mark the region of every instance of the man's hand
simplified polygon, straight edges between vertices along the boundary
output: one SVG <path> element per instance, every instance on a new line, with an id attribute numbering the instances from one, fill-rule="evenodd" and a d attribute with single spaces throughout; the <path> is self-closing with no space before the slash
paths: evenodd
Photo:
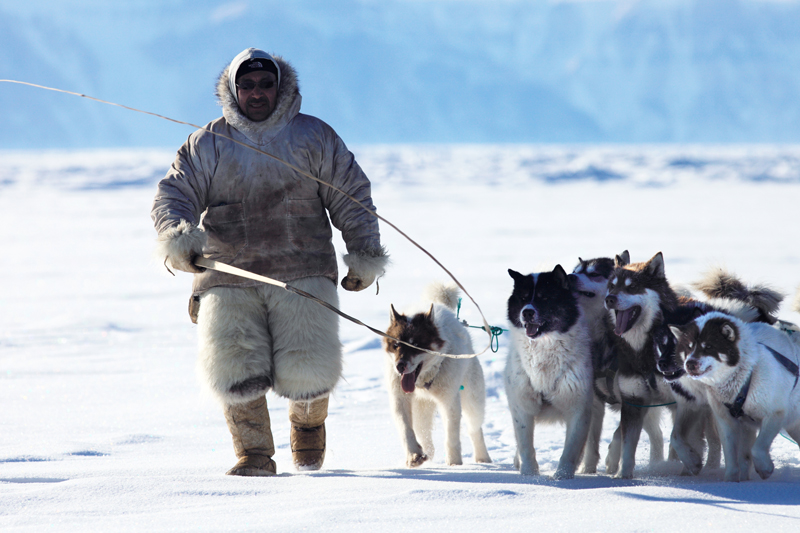
<path id="1" fill-rule="evenodd" d="M 167 264 L 174 269 L 196 274 L 204 272 L 206 269 L 198 266 L 194 264 L 194 260 L 199 256 L 196 253 L 191 255 L 177 256 L 168 256 L 165 261 L 165 265 Z"/>
<path id="2" fill-rule="evenodd" d="M 358 274 L 351 268 L 350 268 L 347 275 L 342 279 L 341 284 L 344 289 L 356 292 L 367 288 L 375 281 L 375 274 Z"/>

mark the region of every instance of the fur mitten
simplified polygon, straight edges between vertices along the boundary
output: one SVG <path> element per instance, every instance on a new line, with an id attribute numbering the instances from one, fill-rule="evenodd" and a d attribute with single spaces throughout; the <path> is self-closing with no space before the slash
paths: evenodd
<path id="1" fill-rule="evenodd" d="M 345 264 L 349 269 L 347 275 L 342 279 L 341 283 L 342 287 L 349 291 L 360 291 L 370 286 L 376 279 L 384 274 L 389 262 L 389 257 L 384 247 L 372 248 L 350 253 L 343 256 L 343 260 Z"/>
<path id="2" fill-rule="evenodd" d="M 166 265 L 179 270 L 192 273 L 201 273 L 206 269 L 196 266 L 193 262 L 195 258 L 202 255 L 202 251 L 207 239 L 205 232 L 185 220 L 181 220 L 179 224 L 162 232 L 158 237 L 157 242 L 156 255 L 160 261 L 164 260 Z"/>

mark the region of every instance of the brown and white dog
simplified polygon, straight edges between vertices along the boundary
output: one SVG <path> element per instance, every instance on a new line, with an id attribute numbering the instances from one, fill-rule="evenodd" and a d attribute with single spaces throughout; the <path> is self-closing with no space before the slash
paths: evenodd
<path id="1" fill-rule="evenodd" d="M 445 423 L 445 460 L 448 465 L 462 465 L 460 430 L 462 406 L 474 452 L 475 462 L 491 463 L 482 430 L 485 408 L 485 384 L 481 364 L 475 357 L 458 359 L 429 354 L 389 339 L 384 339 L 383 344 L 387 353 L 386 374 L 392 410 L 406 453 L 406 466 L 415 467 L 433 458 L 432 425 L 437 407 Z M 457 287 L 434 283 L 427 288 L 423 298 L 423 306 L 416 312 L 401 314 L 391 305 L 391 321 L 386 333 L 390 336 L 418 347 L 446 354 L 474 354 L 470 335 L 454 314 L 457 305 L 459 292 Z"/>

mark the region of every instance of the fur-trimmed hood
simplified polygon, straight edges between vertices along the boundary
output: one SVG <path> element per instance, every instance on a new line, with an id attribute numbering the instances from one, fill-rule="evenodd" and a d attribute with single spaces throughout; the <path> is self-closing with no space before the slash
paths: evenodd
<path id="1" fill-rule="evenodd" d="M 265 144 L 269 142 L 299 113 L 301 105 L 301 98 L 297 76 L 295 69 L 286 61 L 281 56 L 272 56 L 279 66 L 281 75 L 281 79 L 274 110 L 266 120 L 259 122 L 252 121 L 241 111 L 237 103 L 235 95 L 231 92 L 229 80 L 230 65 L 225 67 L 217 80 L 216 93 L 219 105 L 223 108 L 223 116 L 230 125 L 258 144 Z"/>

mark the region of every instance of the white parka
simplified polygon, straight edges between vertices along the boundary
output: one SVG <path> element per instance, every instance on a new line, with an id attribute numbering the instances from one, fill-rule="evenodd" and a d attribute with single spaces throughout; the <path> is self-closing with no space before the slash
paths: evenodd
<path id="1" fill-rule="evenodd" d="M 343 260 L 351 268 L 371 270 L 371 274 L 381 275 L 388 259 L 381 245 L 377 219 L 339 192 L 299 174 L 281 162 L 205 130 L 197 130 L 180 149 L 170 170 L 159 184 L 151 215 L 166 250 L 187 247 L 186 242 L 206 241 L 202 249 L 203 256 L 286 282 L 309 276 L 325 276 L 337 283 L 338 273 L 330 222 L 341 231 L 348 251 Z M 217 86 L 217 94 L 224 116 L 209 123 L 206 128 L 269 153 L 346 192 L 374 211 L 370 183 L 344 143 L 331 127 L 317 118 L 299 113 L 301 101 L 295 70 L 284 59 L 274 56 L 282 74 L 274 112 L 263 122 L 253 122 L 242 113 L 230 88 L 228 67 L 221 73 Z M 254 286 L 255 282 L 211 270 L 195 275 L 193 291 L 198 294 L 214 286 Z"/>

